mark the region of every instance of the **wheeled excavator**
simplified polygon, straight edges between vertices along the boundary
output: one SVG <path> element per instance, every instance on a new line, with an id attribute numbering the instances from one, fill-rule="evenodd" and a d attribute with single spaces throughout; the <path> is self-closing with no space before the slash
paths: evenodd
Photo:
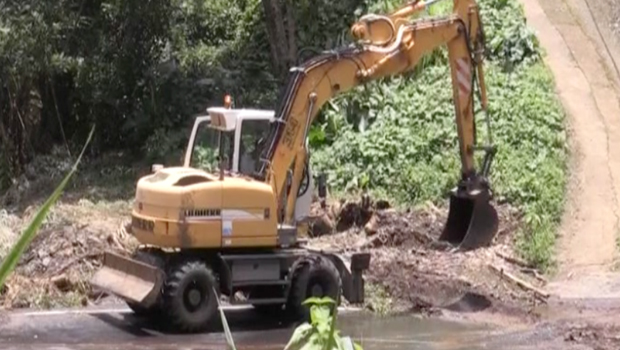
<path id="1" fill-rule="evenodd" d="M 225 295 L 232 304 L 251 304 L 258 310 L 298 318 L 308 316 L 303 300 L 313 296 L 328 296 L 337 301 L 343 297 L 353 304 L 364 301 L 364 272 L 370 266 L 370 255 L 366 251 L 348 256 L 313 249 L 298 238 L 299 217 L 294 214 L 295 200 L 308 163 L 308 132 L 320 109 L 330 98 L 370 81 L 410 72 L 424 55 L 446 45 L 448 50 L 461 164 L 461 178 L 451 195 L 448 220 L 439 239 L 453 244 L 462 249 L 473 249 L 490 243 L 498 230 L 498 216 L 490 201 L 492 197 L 487 175 L 496 149 L 490 144 L 477 146 L 474 106 L 474 96 L 479 95 L 482 108 L 486 112 L 487 103 L 483 72 L 484 36 L 478 6 L 474 0 L 453 0 L 453 12 L 446 16 L 412 19 L 413 15 L 438 0 L 410 2 L 388 15 L 366 14 L 350 28 L 355 44 L 321 54 L 290 70 L 290 77 L 263 144 L 255 171 L 248 175 L 220 168 L 216 173 L 185 166 L 158 169 L 138 181 L 130 231 L 142 245 L 131 258 L 108 252 L 104 254 L 103 268 L 94 275 L 91 284 L 125 299 L 134 312 L 151 317 L 164 316 L 171 325 L 186 331 L 200 331 L 217 319 L 218 299 Z M 236 118 L 241 110 L 224 106 L 209 108 L 210 126 L 220 132 L 220 137 L 235 129 Z M 474 152 L 485 151 L 480 170 L 476 168 Z M 324 195 L 324 187 L 319 186 L 319 196 Z"/>

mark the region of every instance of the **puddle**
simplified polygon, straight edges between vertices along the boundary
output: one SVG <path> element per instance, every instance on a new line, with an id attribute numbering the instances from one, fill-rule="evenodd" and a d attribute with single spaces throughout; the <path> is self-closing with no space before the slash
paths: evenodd
<path id="1" fill-rule="evenodd" d="M 388 349 L 483 349 L 464 345 L 493 332 L 493 328 L 486 326 L 436 319 L 407 315 L 391 317 L 382 317 L 365 314 L 348 314 L 340 317 L 339 326 L 342 334 L 353 337 L 365 350 Z"/>

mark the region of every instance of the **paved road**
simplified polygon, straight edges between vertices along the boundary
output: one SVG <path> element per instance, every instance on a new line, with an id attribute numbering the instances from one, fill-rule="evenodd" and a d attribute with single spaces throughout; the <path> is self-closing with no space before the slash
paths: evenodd
<path id="1" fill-rule="evenodd" d="M 185 335 L 167 333 L 161 326 L 155 326 L 133 316 L 127 309 L 116 307 L 112 309 L 64 310 L 48 312 L 27 311 L 0 315 L 0 349 L 52 349 L 56 350 L 99 349 L 149 350 L 162 349 L 225 349 L 225 338 L 219 326 L 203 334 Z M 356 312 L 344 312 L 340 318 L 339 325 L 344 335 L 350 335 L 363 345 L 364 350 L 384 349 L 455 350 L 510 349 L 536 349 L 544 343 L 547 349 L 570 349 L 558 339 L 559 335 L 551 327 L 537 326 L 537 328 L 511 332 L 431 319 L 422 319 L 412 316 L 405 316 L 390 318 L 375 318 Z M 295 325 L 280 324 L 277 320 L 260 317 L 250 308 L 228 308 L 226 313 L 238 349 L 261 349 L 270 350 L 283 349 L 293 330 Z"/>

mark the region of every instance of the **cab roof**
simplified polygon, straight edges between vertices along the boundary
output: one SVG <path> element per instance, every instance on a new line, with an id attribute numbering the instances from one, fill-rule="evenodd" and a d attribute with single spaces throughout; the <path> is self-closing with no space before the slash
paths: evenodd
<path id="1" fill-rule="evenodd" d="M 268 119 L 273 122 L 275 113 L 273 110 L 253 109 L 233 109 L 222 107 L 211 107 L 206 109 L 211 118 L 209 126 L 211 128 L 223 131 L 231 131 L 236 129 L 237 120 L 242 119 Z"/>

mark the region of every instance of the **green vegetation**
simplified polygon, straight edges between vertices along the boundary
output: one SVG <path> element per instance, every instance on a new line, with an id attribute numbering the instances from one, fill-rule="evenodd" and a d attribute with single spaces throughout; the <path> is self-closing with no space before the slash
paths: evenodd
<path id="1" fill-rule="evenodd" d="M 347 43 L 350 25 L 362 14 L 374 11 L 383 12 L 394 9 L 402 0 L 285 1 L 271 0 L 183 0 L 138 2 L 129 0 L 92 2 L 29 0 L 0 5 L 0 190 L 22 174 L 28 161 L 59 143 L 74 153 L 94 123 L 98 127 L 87 157 L 93 159 L 121 150 L 138 160 L 178 165 L 194 115 L 209 105 L 221 104 L 225 93 L 231 93 L 237 107 L 275 108 L 279 90 L 284 84 L 288 67 L 318 52 Z M 446 51 L 442 49 L 427 55 L 412 74 L 374 82 L 337 97 L 324 107 L 311 133 L 312 161 L 317 171 L 326 170 L 332 190 L 343 195 L 363 188 L 398 205 L 411 206 L 430 201 L 441 204 L 458 177 L 459 162 Z M 528 29 L 518 0 L 479 0 L 489 49 L 485 68 L 494 140 L 499 149 L 491 174 L 497 200 L 518 206 L 523 211 L 525 224 L 518 236 L 518 248 L 525 258 L 543 268 L 550 265 L 555 230 L 563 205 L 566 149 L 562 110 L 554 95 L 553 80 L 541 61 L 541 50 L 533 33 Z M 430 8 L 430 14 L 442 14 L 452 10 L 448 0 Z M 487 139 L 483 115 L 477 115 L 481 141 Z M 204 153 L 198 161 L 209 161 L 211 157 Z M 134 175 L 125 176 L 133 186 Z"/>

